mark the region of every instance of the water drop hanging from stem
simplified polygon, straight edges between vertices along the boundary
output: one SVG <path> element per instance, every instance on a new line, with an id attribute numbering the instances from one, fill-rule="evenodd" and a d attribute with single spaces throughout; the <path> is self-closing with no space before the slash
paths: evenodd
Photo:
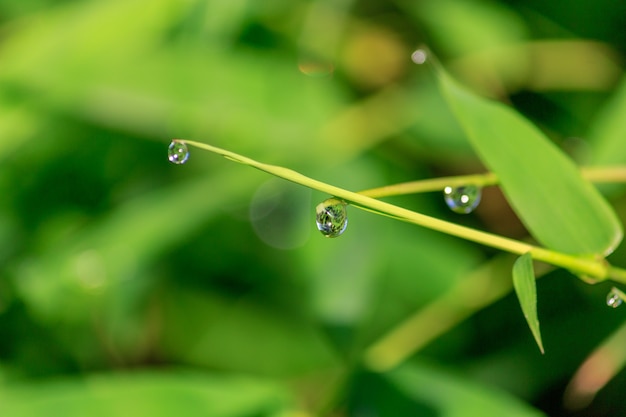
<path id="1" fill-rule="evenodd" d="M 189 158 L 189 151 L 187 146 L 184 141 L 179 141 L 181 140 L 173 139 L 168 148 L 168 158 L 171 163 L 178 164 L 182 164 L 186 163 Z"/>
<path id="2" fill-rule="evenodd" d="M 428 57 L 426 50 L 420 48 L 414 51 L 411 56 L 411 60 L 416 64 L 421 65 L 425 63 Z"/>
<path id="3" fill-rule="evenodd" d="M 337 237 L 344 233 L 347 227 L 348 221 L 346 206 L 346 203 L 335 198 L 330 198 L 319 204 L 316 208 L 316 222 L 318 230 L 326 237 L 332 238 Z"/>
<path id="4" fill-rule="evenodd" d="M 616 288 L 614 286 L 608 294 L 606 300 L 607 306 L 614 308 L 616 308 L 620 306 L 623 302 L 623 298 L 624 294 L 619 290 Z"/>
<path id="5" fill-rule="evenodd" d="M 482 188 L 475 185 L 468 185 L 455 187 L 448 186 L 444 188 L 444 199 L 449 208 L 456 213 L 467 214 L 471 212 L 477 207 L 480 202 L 482 193 Z"/>

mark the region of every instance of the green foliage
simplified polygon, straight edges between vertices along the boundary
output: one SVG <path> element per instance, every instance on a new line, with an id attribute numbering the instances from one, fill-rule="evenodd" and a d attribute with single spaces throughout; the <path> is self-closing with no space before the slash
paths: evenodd
<path id="1" fill-rule="evenodd" d="M 464 383 L 462 378 L 453 375 L 449 375 L 431 366 L 420 365 L 402 367 L 390 373 L 387 377 L 391 381 L 412 398 L 427 404 L 437 410 L 437 415 L 449 417 L 465 417 L 494 416 L 503 414 L 522 417 L 539 416 L 544 415 L 519 402 L 505 394 L 488 388 Z"/>
<path id="2" fill-rule="evenodd" d="M 313 1 L 39 0 L 0 2 L 0 140 L 0 412 L 1 416 L 96 415 L 187 415 L 303 417 L 317 415 L 565 415 L 560 393 L 590 352 L 620 345 L 610 334 L 623 327 L 623 312 L 603 304 L 610 285 L 588 286 L 564 270 L 536 262 L 538 306 L 546 355 L 538 355 L 516 304 L 511 275 L 515 258 L 464 239 L 393 220 L 408 215 L 488 239 L 501 235 L 523 252 L 532 237 L 566 254 L 547 253 L 546 262 L 601 278 L 624 266 L 622 246 L 608 259 L 579 257 L 580 253 L 602 254 L 616 236 L 616 219 L 563 158 L 575 135 L 589 141 L 571 154 L 597 165 L 625 165 L 623 99 L 621 24 L 611 2 L 574 2 L 566 9 L 539 2 L 438 1 Z M 195 149 L 183 167 L 166 162 L 169 139 L 183 138 L 231 149 L 257 160 L 291 168 L 348 192 L 408 181 L 482 173 L 481 161 L 500 175 L 508 198 L 525 185 L 543 190 L 563 180 L 573 188 L 567 209 L 534 199 L 535 208 L 512 206 L 531 229 L 530 236 L 492 186 L 485 188 L 480 206 L 467 217 L 449 212 L 440 192 L 390 198 L 381 208 L 406 207 L 407 212 L 387 218 L 348 208 L 350 223 L 339 239 L 324 239 L 315 228 L 314 209 L 329 194 L 266 181 L 268 176 Z M 453 98 L 472 102 L 458 114 L 448 109 L 449 94 L 441 94 L 429 70 L 410 63 L 411 51 L 427 43 L 458 82 Z M 623 380 L 608 378 L 584 413 L 594 416 L 623 413 Z M 491 134 L 492 119 L 516 141 L 518 156 L 506 154 Z M 618 219 L 624 220 L 624 188 L 618 185 L 608 194 Z M 522 114 L 541 130 L 541 145 L 517 128 Z M 482 95 L 506 100 L 510 116 L 503 116 L 483 100 Z M 614 375 L 623 367 L 623 357 L 604 356 Z M 542 238 L 567 224 L 576 226 L 561 238 Z M 467 140 L 467 118 L 485 120 Z M 494 166 L 484 154 L 493 150 L 506 166 Z M 546 229 L 530 226 L 529 216 L 540 216 Z M 528 172 L 533 152 L 540 171 Z M 568 390 L 571 405 L 584 394 Z"/>
<path id="3" fill-rule="evenodd" d="M 593 152 L 589 159 L 589 164 L 600 165 L 618 165 L 623 164 L 626 159 L 626 148 L 624 145 L 624 137 L 626 137 L 626 124 L 623 116 L 626 111 L 626 80 L 623 80 L 616 89 L 611 98 L 604 106 L 600 113 L 595 117 L 594 122 L 590 128 L 589 139 L 593 145 Z M 613 185 L 609 186 L 606 185 L 602 188 L 607 191 L 612 190 L 614 194 L 621 189 L 623 190 L 623 185 Z"/>
<path id="4" fill-rule="evenodd" d="M 540 332 L 537 310 L 537 294 L 535 276 L 532 261 L 532 257 L 530 253 L 526 253 L 517 259 L 513 267 L 513 285 L 521 307 L 527 322 L 536 341 L 542 353 L 544 353 L 544 349 Z"/>
<path id="5" fill-rule="evenodd" d="M 499 183 L 515 211 L 534 237 L 548 248 L 568 253 L 594 255 L 604 255 L 612 252 L 621 241 L 623 234 L 621 223 L 610 206 L 590 183 L 582 178 L 578 168 L 535 127 L 512 110 L 498 103 L 487 101 L 466 91 L 441 69 L 437 69 L 438 79 L 445 95 L 481 159 L 498 177 Z"/>
<path id="6" fill-rule="evenodd" d="M 262 416 L 277 415 L 289 405 L 288 396 L 284 389 L 271 382 L 238 376 L 209 376 L 176 370 L 165 372 L 148 372 L 90 376 L 84 380 L 60 380 L 55 382 L 13 387 L 0 393 L 4 413 L 15 417 L 30 416 L 41 416 L 57 413 L 67 416 L 82 416 L 86 414 L 100 416 L 169 416 L 180 413 L 190 416 L 199 416 L 234 417 L 255 415 Z"/>

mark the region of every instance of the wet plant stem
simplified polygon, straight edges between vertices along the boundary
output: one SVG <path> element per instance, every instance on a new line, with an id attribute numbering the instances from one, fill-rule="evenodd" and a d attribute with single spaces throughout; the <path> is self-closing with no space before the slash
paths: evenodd
<path id="1" fill-rule="evenodd" d="M 379 197 L 399 194 L 398 188 L 415 192 L 418 187 L 415 182 L 369 190 L 359 193 L 346 190 L 311 178 L 290 169 L 274 165 L 266 164 L 232 152 L 200 142 L 176 139 L 181 142 L 221 155 L 227 159 L 250 166 L 273 175 L 341 199 L 354 206 L 385 215 L 405 222 L 414 224 L 481 244 L 515 254 L 521 255 L 530 252 L 533 259 L 564 268 L 596 281 L 609 279 L 626 284 L 626 270 L 611 266 L 604 260 L 561 253 L 515 240 L 470 228 L 422 214 L 375 199 L 373 195 Z M 497 180 L 493 174 L 482 174 L 483 184 Z M 427 188 L 432 189 L 435 185 L 444 187 L 439 180 L 427 180 Z M 618 173 L 611 171 L 611 180 L 622 174 L 626 174 L 626 169 L 617 168 Z M 481 175 L 459 177 L 463 180 L 470 178 L 477 182 Z M 450 185 L 451 178 L 445 178 L 446 185 Z M 386 194 L 378 190 L 386 189 Z"/>
<path id="2" fill-rule="evenodd" d="M 405 195 L 419 193 L 441 191 L 448 186 L 454 187 L 458 186 L 473 185 L 481 187 L 496 185 L 498 184 L 498 179 L 495 173 L 489 173 L 444 177 L 407 182 L 364 190 L 358 193 L 373 198 L 378 198 Z M 621 183 L 626 182 L 626 167 L 620 166 L 614 167 L 587 167 L 581 168 L 581 172 L 584 178 L 597 183 Z"/>

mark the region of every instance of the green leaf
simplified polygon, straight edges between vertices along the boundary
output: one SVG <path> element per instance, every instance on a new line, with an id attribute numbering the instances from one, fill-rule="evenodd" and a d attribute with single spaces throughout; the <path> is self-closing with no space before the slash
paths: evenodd
<path id="1" fill-rule="evenodd" d="M 316 369 L 333 367 L 336 363 L 335 353 L 316 324 L 296 309 L 279 308 L 266 302 L 244 298 L 233 301 L 221 296 L 193 291 L 167 288 L 168 297 L 165 301 L 163 313 L 163 355 L 173 362 L 232 371 L 249 372 L 271 376 L 295 375 Z"/>
<path id="2" fill-rule="evenodd" d="M 623 235 L 622 226 L 612 208 L 590 182 L 584 179 L 575 164 L 566 156 L 535 126 L 512 109 L 502 104 L 478 96 L 463 88 L 442 69 L 437 67 L 437 76 L 441 90 L 466 133 L 472 145 L 484 164 L 498 176 L 503 191 L 513 208 L 532 235 L 546 247 L 566 253 L 603 255 L 611 252 L 620 242 Z"/>
<path id="3" fill-rule="evenodd" d="M 426 404 L 435 410 L 431 414 L 443 417 L 480 417 L 487 416 L 530 417 L 544 416 L 543 414 L 504 392 L 482 386 L 474 381 L 456 376 L 435 367 L 417 363 L 419 364 L 404 365 L 385 375 L 391 382 L 414 401 L 419 404 Z"/>
<path id="4" fill-rule="evenodd" d="M 251 50 L 235 52 L 232 46 L 236 40 L 222 37 L 221 31 L 240 33 L 242 28 L 227 28 L 230 17 L 242 0 L 230 2 L 228 7 L 207 5 L 205 26 L 212 32 L 199 37 L 200 46 L 191 39 L 179 42 L 170 39 L 178 26 L 185 27 L 185 15 L 203 19 L 193 5 L 207 2 L 181 2 L 174 0 L 131 0 L 113 2 L 73 2 L 12 27 L 0 49 L 0 60 L 8 64 L 0 66 L 0 85 L 20 86 L 27 98 L 33 97 L 42 111 L 63 112 L 109 127 L 139 133 L 145 137 L 164 137 L 192 134 L 199 137 L 212 137 L 225 143 L 247 144 L 256 154 L 265 153 L 290 160 L 325 161 L 327 165 L 336 164 L 375 143 L 413 123 L 400 93 L 391 106 L 386 96 L 362 118 L 368 128 L 357 131 L 349 141 L 345 141 L 346 131 L 352 134 L 354 120 L 343 116 L 349 100 L 337 83 L 314 83 L 298 71 L 291 56 L 266 60 Z M 7 120 L 0 122 L 0 133 L 14 133 L 3 126 L 17 117 L 27 118 L 10 111 Z M 62 60 L 54 58 L 56 51 L 63 49 L 65 56 Z M 25 130 L 34 124 L 25 119 L 20 129 Z M 305 143 L 293 139 L 298 137 L 316 137 Z M 324 150 L 337 143 L 331 156 Z M 265 5 L 254 5 L 257 12 Z M 380 128 L 371 128 L 375 120 Z M 330 120 L 333 124 L 322 130 Z M 378 109 L 386 111 L 382 117 Z"/>
<path id="5" fill-rule="evenodd" d="M 626 163 L 626 146 L 624 146 L 624 140 L 626 137 L 626 117 L 623 116 L 626 112 L 626 77 L 617 89 L 613 96 L 595 119 L 589 133 L 589 139 L 593 148 L 592 157 L 592 164 L 609 165 L 622 164 Z"/>
<path id="6" fill-rule="evenodd" d="M 526 253 L 517 259 L 513 267 L 513 284 L 519 301 L 526 320 L 541 352 L 544 352 L 540 331 L 537 310 L 537 301 L 536 282 L 533 267 L 531 253 Z"/>
<path id="7" fill-rule="evenodd" d="M 57 380 L 26 385 L 14 385 L 10 388 L 0 389 L 0 401 L 2 405 L 3 415 L 17 417 L 26 416 L 31 417 L 48 416 L 52 413 L 68 417 L 79 416 L 129 416 L 138 417 L 147 416 L 154 417 L 175 415 L 228 417 L 272 415 L 287 408 L 289 401 L 287 391 L 277 384 L 264 380 L 240 377 L 219 377 L 179 371 L 99 375 L 76 379 Z"/>
<path id="8" fill-rule="evenodd" d="M 624 146 L 624 141 L 626 137 L 626 103 L 626 76 L 612 97 L 595 118 L 589 132 L 588 137 L 592 150 L 590 163 L 594 165 L 621 165 L 626 164 L 626 146 Z M 602 185 L 601 190 L 611 192 L 625 189 L 623 184 Z"/>
<path id="9" fill-rule="evenodd" d="M 107 216 L 38 256 L 37 261 L 19 263 L 13 272 L 18 292 L 36 318 L 45 321 L 89 322 L 89 312 L 106 306 L 107 298 L 121 295 L 120 289 L 139 275 L 154 259 L 181 242 L 199 225 L 216 215 L 220 208 L 251 192 L 257 183 L 253 175 L 239 172 L 235 174 L 225 171 L 219 175 L 205 176 L 140 196 L 121 204 Z M 215 194 L 211 198 L 205 198 L 205 193 L 208 188 Z M 168 163 L 163 156 L 163 165 L 167 167 Z M 133 249 L 129 256 L 129 248 Z"/>
<path id="10" fill-rule="evenodd" d="M 448 0 L 403 2 L 410 11 L 427 26 L 429 32 L 436 41 L 451 54 L 460 55 L 474 53 L 478 50 L 483 50 L 522 41 L 526 38 L 528 30 L 520 16 L 502 3 L 486 1 Z"/>

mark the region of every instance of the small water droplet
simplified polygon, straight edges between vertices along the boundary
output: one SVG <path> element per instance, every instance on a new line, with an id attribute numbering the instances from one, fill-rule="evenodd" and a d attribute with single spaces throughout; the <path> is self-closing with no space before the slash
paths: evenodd
<path id="1" fill-rule="evenodd" d="M 471 212 L 477 207 L 480 202 L 482 193 L 481 187 L 473 185 L 462 186 L 454 187 L 448 186 L 444 188 L 444 199 L 449 208 L 456 213 L 467 214 Z"/>
<path id="2" fill-rule="evenodd" d="M 426 50 L 422 49 L 418 49 L 413 52 L 411 56 L 411 60 L 416 64 L 420 65 L 424 64 L 427 60 L 428 56 Z"/>
<path id="3" fill-rule="evenodd" d="M 177 140 L 173 140 L 170 144 L 168 148 L 168 157 L 169 161 L 175 164 L 184 164 L 189 158 L 189 151 L 187 145 L 183 141 Z"/>
<path id="4" fill-rule="evenodd" d="M 620 295 L 617 289 L 613 288 L 608 294 L 606 299 L 606 303 L 608 307 L 616 308 L 620 306 L 623 302 L 623 300 Z"/>
<path id="5" fill-rule="evenodd" d="M 316 222 L 318 230 L 325 236 L 331 238 L 337 237 L 344 233 L 347 227 L 348 221 L 346 206 L 344 202 L 335 198 L 330 198 L 316 206 Z"/>

